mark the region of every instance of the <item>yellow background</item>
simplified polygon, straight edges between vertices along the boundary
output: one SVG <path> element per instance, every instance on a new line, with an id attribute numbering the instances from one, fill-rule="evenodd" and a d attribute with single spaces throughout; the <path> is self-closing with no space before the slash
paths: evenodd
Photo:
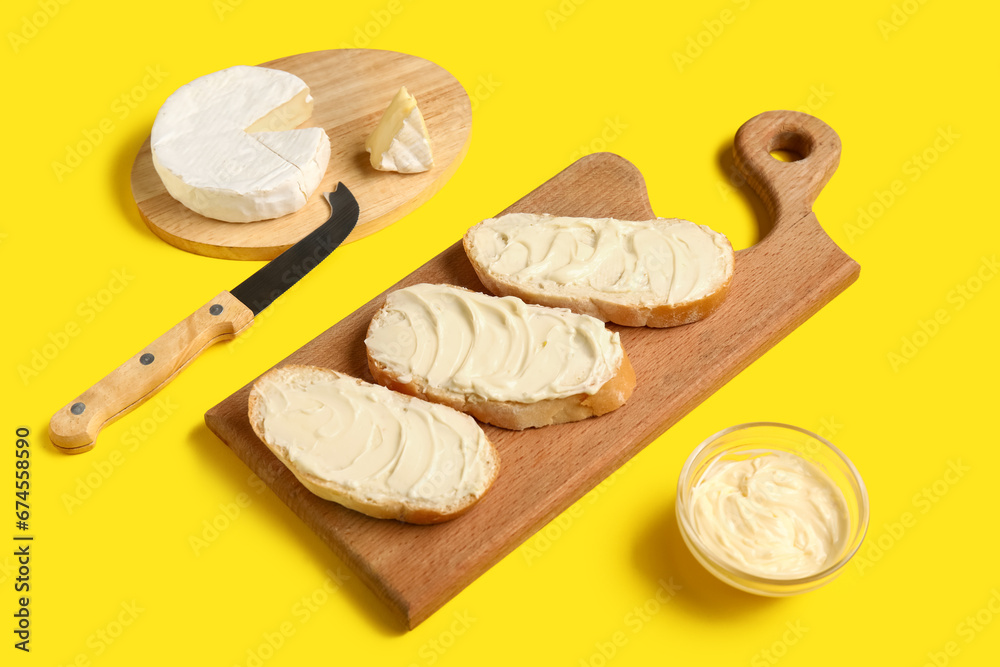
<path id="1" fill-rule="evenodd" d="M 2 504 L 11 509 L 14 430 L 20 424 L 32 429 L 32 652 L 13 650 L 13 545 L 0 555 L 2 663 L 50 665 L 603 664 L 994 664 L 1000 651 L 1000 569 L 997 565 L 997 320 L 1000 280 L 992 280 L 1000 239 L 995 211 L 997 9 L 988 3 L 896 1 L 833 3 L 746 0 L 691 3 L 561 0 L 483 4 L 424 0 L 325 2 L 206 0 L 161 3 L 11 0 L 3 11 L 5 213 L 0 220 L 0 265 L 3 271 Z M 730 180 L 726 156 L 738 125 L 763 110 L 804 109 L 827 121 L 843 138 L 842 165 L 815 205 L 822 226 L 863 268 L 858 282 L 543 531 L 501 562 L 416 630 L 404 634 L 380 604 L 202 423 L 205 410 L 456 240 L 468 226 L 503 209 L 586 152 L 609 149 L 641 168 L 658 215 L 692 219 L 727 233 L 739 249 L 758 239 L 752 194 Z M 419 54 L 451 70 L 474 98 L 473 144 L 462 168 L 438 196 L 393 227 L 338 251 L 240 340 L 212 348 L 153 400 L 107 430 L 87 456 L 63 457 L 49 445 L 45 426 L 54 411 L 219 291 L 233 286 L 259 265 L 192 256 L 162 243 L 144 228 L 129 194 L 129 168 L 161 102 L 181 83 L 223 67 L 341 46 L 367 46 Z M 677 473 L 693 446 L 722 427 L 753 420 L 779 420 L 822 432 L 854 459 L 870 489 L 873 520 L 859 558 L 829 587 L 793 599 L 763 600 L 729 589 L 702 571 L 681 544 L 672 515 Z M 52 164 L 101 126 L 109 130 L 72 172 L 57 174 Z M 4 544 L 13 544 L 13 511 L 0 515 Z M 37 376 L 20 374 L 44 350 Z"/>

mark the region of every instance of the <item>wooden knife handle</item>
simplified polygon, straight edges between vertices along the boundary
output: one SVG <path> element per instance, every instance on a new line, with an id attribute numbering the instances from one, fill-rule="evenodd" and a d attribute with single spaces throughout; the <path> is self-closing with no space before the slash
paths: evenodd
<path id="1" fill-rule="evenodd" d="M 253 322 L 253 312 L 229 292 L 224 291 L 179 323 L 57 412 L 50 421 L 49 432 L 52 443 L 64 453 L 83 453 L 93 448 L 97 436 L 102 428 L 127 414 L 153 396 L 204 350 L 214 343 L 233 338 Z"/>
<path id="2" fill-rule="evenodd" d="M 760 197 L 771 216 L 776 231 L 803 218 L 811 212 L 814 201 L 838 167 L 841 151 L 840 139 L 834 130 L 814 116 L 794 111 L 770 111 L 755 116 L 742 125 L 735 135 L 734 146 L 735 163 Z M 788 162 L 780 161 L 770 154 L 776 150 L 789 151 L 801 159 Z"/>

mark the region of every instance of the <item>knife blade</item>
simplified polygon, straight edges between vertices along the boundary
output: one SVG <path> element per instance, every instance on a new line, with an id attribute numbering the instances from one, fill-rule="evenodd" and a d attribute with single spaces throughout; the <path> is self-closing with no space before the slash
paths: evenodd
<path id="1" fill-rule="evenodd" d="M 336 191 L 325 194 L 331 208 L 330 218 L 230 291 L 222 292 L 58 411 L 50 420 L 49 431 L 50 441 L 62 452 L 76 454 L 91 450 L 101 429 L 127 414 L 153 396 L 202 352 L 214 343 L 233 338 L 250 326 L 257 315 L 333 252 L 353 230 L 359 218 L 359 205 L 347 187 L 338 182 Z"/>

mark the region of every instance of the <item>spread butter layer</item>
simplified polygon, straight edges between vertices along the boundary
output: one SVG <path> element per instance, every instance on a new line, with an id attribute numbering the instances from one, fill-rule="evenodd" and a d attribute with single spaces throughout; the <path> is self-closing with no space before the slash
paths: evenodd
<path id="1" fill-rule="evenodd" d="M 394 498 L 448 502 L 470 495 L 479 495 L 485 491 L 487 481 L 483 465 L 489 443 L 475 420 L 451 408 L 403 396 L 378 385 L 361 382 L 346 375 L 320 382 L 292 381 L 281 382 L 265 377 L 258 384 L 265 440 L 287 451 L 286 457 L 298 470 L 347 487 L 376 502 Z"/>
<path id="2" fill-rule="evenodd" d="M 486 220 L 470 230 L 474 260 L 493 274 L 542 291 L 556 287 L 565 293 L 591 293 L 595 291 L 633 298 L 643 305 L 662 303 L 676 304 L 700 299 L 716 291 L 729 277 L 731 248 L 725 236 L 706 227 L 684 220 L 664 220 L 625 221 L 612 218 L 586 218 L 517 213 Z"/>
<path id="3" fill-rule="evenodd" d="M 749 457 L 741 460 L 715 460 L 708 466 L 691 492 L 691 515 L 696 532 L 708 549 L 720 560 L 745 572 L 763 577 L 792 578 L 810 576 L 823 570 L 839 556 L 848 532 L 848 510 L 843 494 L 830 478 L 815 465 L 791 453 L 774 450 L 744 452 Z"/>
<path id="4" fill-rule="evenodd" d="M 500 298 L 445 285 L 419 284 L 392 292 L 387 298 L 384 315 L 375 321 L 365 342 L 372 357 L 406 383 L 422 377 L 430 386 L 491 400 L 527 403 L 585 393 L 594 394 L 617 373 L 624 357 L 618 334 L 609 331 L 601 320 L 564 309 L 530 305 L 515 297 Z"/>

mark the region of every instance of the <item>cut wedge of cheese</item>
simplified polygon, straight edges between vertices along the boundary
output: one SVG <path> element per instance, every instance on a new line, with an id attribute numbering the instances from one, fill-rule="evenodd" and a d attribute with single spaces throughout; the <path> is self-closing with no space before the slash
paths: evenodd
<path id="1" fill-rule="evenodd" d="M 515 213 L 482 221 L 467 232 L 463 240 L 467 256 L 484 285 L 495 294 L 516 296 L 528 302 L 566 308 L 625 326 L 667 327 L 689 323 L 706 317 L 724 301 L 734 272 L 734 252 L 726 236 L 705 226 L 678 219 L 661 219 L 630 221 L 607 218 L 564 217 L 538 214 Z"/>
<path id="2" fill-rule="evenodd" d="M 255 381 L 248 400 L 249 420 L 256 434 L 305 486 L 316 495 L 377 518 L 392 518 L 411 523 L 435 523 L 450 519 L 467 510 L 486 493 L 499 472 L 499 456 L 474 418 L 447 407 L 427 402 L 325 368 L 291 365 L 273 369 Z"/>
<path id="3" fill-rule="evenodd" d="M 184 205 L 205 217 L 231 222 L 249 222 L 282 216 L 300 209 L 320 184 L 330 159 L 330 140 L 322 128 L 294 129 L 312 115 L 313 101 L 306 83 L 288 72 L 260 67 L 236 66 L 201 77 L 179 88 L 164 103 L 156 116 L 150 138 L 154 166 L 169 193 Z"/>
<path id="4" fill-rule="evenodd" d="M 371 165 L 378 170 L 405 173 L 417 173 L 429 170 L 433 164 L 430 140 L 424 120 L 415 99 L 404 86 L 400 88 L 381 118 L 377 127 L 367 140 L 365 146 L 370 155 Z"/>
<path id="5" fill-rule="evenodd" d="M 614 410 L 625 403 L 635 386 L 635 376 L 617 332 L 609 331 L 599 319 L 561 309 L 527 304 L 515 297 L 496 297 L 450 285 L 416 284 L 390 293 L 370 324 L 365 341 L 371 374 L 378 382 L 390 388 L 464 411 L 485 422 L 509 429 L 521 429 L 580 420 Z"/>
<path id="6" fill-rule="evenodd" d="M 261 132 L 250 135 L 282 159 L 298 168 L 302 174 L 297 183 L 306 201 L 321 183 L 330 159 L 331 147 L 328 137 L 322 128 L 304 128 L 306 129 L 278 132 Z"/>

